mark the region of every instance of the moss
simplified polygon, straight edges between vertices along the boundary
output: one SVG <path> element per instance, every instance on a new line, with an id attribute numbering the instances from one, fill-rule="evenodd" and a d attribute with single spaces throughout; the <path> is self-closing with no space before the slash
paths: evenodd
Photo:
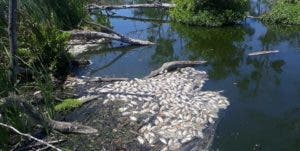
<path id="1" fill-rule="evenodd" d="M 193 0 L 184 0 L 186 1 L 178 0 L 173 0 L 173 1 L 176 5 L 175 9 L 171 10 L 171 15 L 172 19 L 178 22 L 185 23 L 185 24 L 205 26 L 221 26 L 230 24 L 234 24 L 240 20 L 244 17 L 248 7 L 248 1 L 246 0 L 232 0 L 228 1 L 220 0 L 205 0 L 201 1 Z"/>
<path id="2" fill-rule="evenodd" d="M 61 103 L 55 106 L 54 109 L 57 112 L 66 112 L 72 110 L 81 106 L 82 104 L 83 103 L 76 99 L 67 99 L 65 100 Z"/>
<path id="3" fill-rule="evenodd" d="M 274 24 L 279 24 L 296 25 L 300 25 L 300 1 L 292 1 L 280 0 L 275 4 L 274 4 L 271 11 L 263 16 L 262 18 L 264 22 L 266 22 Z"/>

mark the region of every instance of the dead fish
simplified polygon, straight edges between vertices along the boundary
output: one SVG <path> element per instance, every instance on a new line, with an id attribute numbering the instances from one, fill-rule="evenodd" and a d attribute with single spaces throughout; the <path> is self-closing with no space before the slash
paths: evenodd
<path id="1" fill-rule="evenodd" d="M 166 139 L 164 138 L 159 138 L 162 143 L 167 144 L 168 144 Z"/>
<path id="2" fill-rule="evenodd" d="M 137 118 L 133 116 L 130 116 L 130 120 L 135 121 L 137 121 Z"/>
<path id="3" fill-rule="evenodd" d="M 145 140 L 140 136 L 138 136 L 137 139 L 138 140 L 140 144 L 144 144 Z"/>

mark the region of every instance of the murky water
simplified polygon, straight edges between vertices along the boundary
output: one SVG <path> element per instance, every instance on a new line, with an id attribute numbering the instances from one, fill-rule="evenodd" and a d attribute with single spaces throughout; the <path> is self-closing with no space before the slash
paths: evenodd
<path id="1" fill-rule="evenodd" d="M 156 42 L 154 46 L 138 48 L 103 49 L 86 53 L 81 57 L 92 59 L 93 65 L 77 70 L 78 75 L 128 77 L 142 77 L 148 74 L 165 62 L 175 60 L 207 60 L 210 64 L 202 69 L 208 71 L 210 79 L 205 86 L 205 90 L 222 90 L 231 103 L 224 116 L 218 124 L 212 149 L 221 151 L 244 150 L 261 150 L 265 151 L 300 150 L 300 52 L 300 26 L 268 26 L 255 19 L 248 19 L 240 26 L 216 28 L 191 27 L 165 22 L 142 21 L 129 19 L 125 20 L 120 18 L 110 18 L 111 25 L 118 32 L 131 37 L 150 40 Z M 126 16 L 138 18 L 160 18 L 168 20 L 162 11 L 150 9 L 143 10 L 137 9 L 135 10 L 124 10 L 116 11 L 116 16 Z M 255 15 L 268 11 L 266 5 L 253 1 L 251 13 Z M 261 50 L 279 50 L 280 53 L 262 56 L 248 56 L 249 52 Z M 120 43 L 112 43 L 115 48 Z"/>

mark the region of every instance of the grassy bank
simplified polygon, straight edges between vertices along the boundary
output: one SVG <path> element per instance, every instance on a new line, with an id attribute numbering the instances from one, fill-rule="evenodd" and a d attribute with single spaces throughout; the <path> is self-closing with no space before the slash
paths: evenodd
<path id="1" fill-rule="evenodd" d="M 52 118 L 55 111 L 54 106 L 60 102 L 55 101 L 55 90 L 60 91 L 59 87 L 53 83 L 53 79 L 63 80 L 69 74 L 71 57 L 67 50 L 67 46 L 70 36 L 63 31 L 80 28 L 82 21 L 89 17 L 84 7 L 88 1 L 84 0 L 70 0 L 66 1 L 56 0 L 26 0 L 18 1 L 17 22 L 17 44 L 18 42 L 17 56 L 19 72 L 16 83 L 10 83 L 8 79 L 9 63 L 9 46 L 7 29 L 8 23 L 8 0 L 0 0 L 0 60 L 0 122 L 13 126 L 22 132 L 34 134 L 39 129 L 49 132 L 47 127 L 41 123 L 34 121 L 30 115 L 19 108 L 17 104 L 13 105 L 7 106 L 6 99 L 12 96 L 16 96 L 16 98 L 22 98 L 26 104 L 28 104 L 38 111 L 41 117 Z M 17 145 L 22 145 L 27 140 L 0 126 L 0 150 L 8 150 Z M 63 100 L 66 96 L 60 96 Z M 26 72 L 22 72 L 24 68 Z M 40 92 L 36 94 L 32 93 Z"/>

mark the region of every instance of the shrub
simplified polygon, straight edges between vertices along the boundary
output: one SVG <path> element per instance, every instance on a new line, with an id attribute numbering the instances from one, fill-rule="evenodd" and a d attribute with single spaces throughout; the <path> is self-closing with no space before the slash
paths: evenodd
<path id="1" fill-rule="evenodd" d="M 278 2 L 273 5 L 272 10 L 268 13 L 262 16 L 263 21 L 270 23 L 277 24 L 283 24 L 296 25 L 300 25 L 300 1 L 296 0 L 279 0 Z"/>
<path id="2" fill-rule="evenodd" d="M 220 26 L 224 25 L 233 24 L 240 20 L 244 17 L 248 7 L 248 1 L 246 0 L 205 0 L 197 1 L 199 0 L 172 0 L 174 1 L 172 2 L 176 4 L 176 7 L 172 10 L 171 11 L 171 15 L 172 19 L 178 22 L 180 22 L 192 25 L 209 26 Z"/>

